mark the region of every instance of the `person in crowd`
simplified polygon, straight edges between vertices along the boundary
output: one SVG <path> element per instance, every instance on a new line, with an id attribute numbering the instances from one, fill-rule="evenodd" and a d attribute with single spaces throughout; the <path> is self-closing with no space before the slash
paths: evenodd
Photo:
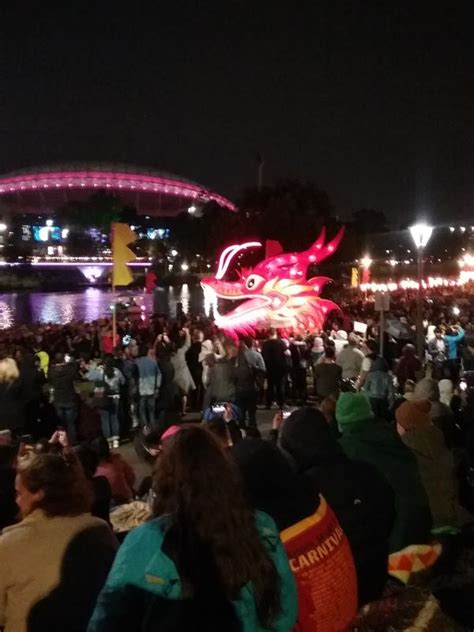
<path id="1" fill-rule="evenodd" d="M 135 474 L 133 469 L 128 463 L 120 454 L 111 452 L 109 442 L 103 437 L 99 437 L 90 442 L 90 447 L 96 455 L 99 462 L 96 468 L 96 476 L 101 476 L 106 478 L 110 485 L 112 499 L 115 504 L 124 504 L 133 501 L 133 487 L 135 483 Z"/>
<path id="2" fill-rule="evenodd" d="M 122 352 L 118 367 L 125 379 L 125 383 L 121 390 L 121 400 L 123 415 L 125 419 L 126 431 L 130 428 L 135 429 L 139 427 L 139 419 L 138 368 L 136 364 L 139 352 L 139 349 L 134 338 L 129 343 L 122 345 Z"/>
<path id="3" fill-rule="evenodd" d="M 415 391 L 415 395 L 414 399 L 419 400 L 429 400 L 431 404 L 431 418 L 434 424 L 442 430 L 447 447 L 452 448 L 455 442 L 455 434 L 456 432 L 453 414 L 450 407 L 440 401 L 440 389 L 437 381 L 430 378 L 425 378 L 416 384 Z"/>
<path id="4" fill-rule="evenodd" d="M 273 402 L 276 400 L 280 409 L 285 405 L 285 383 L 288 370 L 287 357 L 286 353 L 287 349 L 285 344 L 278 335 L 276 329 L 270 329 L 268 340 L 267 338 L 262 345 L 262 355 L 265 363 L 267 376 L 266 408 L 270 409 Z"/>
<path id="5" fill-rule="evenodd" d="M 291 459 L 298 473 L 310 481 L 314 490 L 319 490 L 335 514 L 351 546 L 358 578 L 359 604 L 364 604 L 380 598 L 386 581 L 390 536 L 394 524 L 395 514 L 394 493 L 386 480 L 373 465 L 362 461 L 349 459 L 343 451 L 321 412 L 311 408 L 302 408 L 292 413 L 282 424 L 279 441 L 280 446 Z"/>
<path id="6" fill-rule="evenodd" d="M 310 354 L 306 343 L 301 335 L 290 338 L 289 348 L 291 360 L 291 366 L 290 371 L 292 387 L 292 397 L 295 402 L 304 403 L 307 397 L 307 386 L 306 384 L 307 370 L 310 364 Z"/>
<path id="7" fill-rule="evenodd" d="M 191 345 L 190 333 L 188 328 L 183 328 L 179 335 L 172 343 L 171 362 L 175 370 L 174 380 L 180 391 L 181 395 L 182 407 L 181 411 L 183 416 L 186 414 L 187 398 L 189 393 L 196 388 L 193 378 L 186 362 L 186 354 Z"/>
<path id="8" fill-rule="evenodd" d="M 195 329 L 192 335 L 192 341 L 190 346 L 186 353 L 186 361 L 196 387 L 192 392 L 191 409 L 196 410 L 201 410 L 203 401 L 204 389 L 202 380 L 203 366 L 200 357 L 203 349 L 204 333 L 199 329 Z"/>
<path id="9" fill-rule="evenodd" d="M 39 367 L 39 360 L 33 354 L 26 350 L 18 349 L 15 354 L 15 358 L 19 370 L 25 418 L 25 430 L 33 435 L 38 436 L 39 422 L 41 415 L 41 405 L 43 397 L 42 388 L 46 381 L 44 374 Z"/>
<path id="10" fill-rule="evenodd" d="M 97 406 L 100 412 L 102 434 L 108 442 L 111 447 L 118 448 L 120 444 L 120 429 L 118 416 L 120 397 L 120 389 L 125 383 L 125 379 L 119 369 L 114 366 L 114 357 L 110 354 L 105 354 L 103 365 L 89 370 L 86 375 L 86 379 L 95 383 L 94 394 Z"/>
<path id="11" fill-rule="evenodd" d="M 465 336 L 465 331 L 460 325 L 456 325 L 447 329 L 445 337 L 445 341 L 447 350 L 447 358 L 446 367 L 449 378 L 455 383 L 457 383 L 459 379 L 460 367 L 460 345 Z"/>
<path id="12" fill-rule="evenodd" d="M 409 401 L 413 399 L 416 386 L 416 383 L 412 380 L 407 379 L 405 382 L 403 390 L 403 399 Z"/>
<path id="13" fill-rule="evenodd" d="M 5 528 L 17 522 L 19 511 L 16 501 L 15 487 L 16 467 L 17 449 L 7 441 L 5 444 L 0 443 L 0 533 Z"/>
<path id="14" fill-rule="evenodd" d="M 155 420 L 155 408 L 156 398 L 158 397 L 161 384 L 161 374 L 155 356 L 154 348 L 147 345 L 142 345 L 139 356 L 136 360 L 136 364 L 138 371 L 138 383 L 140 424 L 142 428 L 146 427 L 151 428 Z"/>
<path id="15" fill-rule="evenodd" d="M 402 355 L 395 367 L 394 373 L 397 378 L 400 387 L 403 391 L 405 381 L 409 379 L 415 382 L 419 379 L 422 368 L 422 363 L 420 359 L 416 354 L 416 351 L 414 345 L 409 343 L 404 346 L 402 350 Z"/>
<path id="16" fill-rule="evenodd" d="M 204 399 L 204 409 L 208 408 L 212 403 L 221 402 L 235 402 L 236 396 L 236 384 L 237 380 L 236 361 L 238 354 L 238 348 L 233 340 L 227 339 L 223 345 L 224 355 L 216 358 L 212 357 L 210 370 L 207 374 L 208 383 L 206 385 L 206 391 Z"/>
<path id="17" fill-rule="evenodd" d="M 335 349 L 331 347 L 327 347 L 323 357 L 319 363 L 314 368 L 313 373 L 316 395 L 321 399 L 332 396 L 336 398 L 339 393 L 343 370 L 341 366 L 336 363 L 335 353 Z"/>
<path id="18" fill-rule="evenodd" d="M 232 455 L 239 466 L 254 509 L 268 513 L 275 521 L 290 559 L 290 565 L 297 580 L 299 603 L 297 630 L 308 631 L 316 629 L 324 632 L 336 629 L 348 629 L 357 611 L 357 585 L 353 559 L 346 537 L 324 496 L 320 496 L 320 490 L 307 478 L 294 470 L 284 455 L 275 444 L 257 439 L 245 439 L 232 448 Z M 331 599 L 327 600 L 327 589 L 331 586 Z"/>
<path id="19" fill-rule="evenodd" d="M 313 370 L 323 355 L 324 353 L 324 343 L 323 338 L 319 335 L 314 337 L 313 343 L 311 349 L 311 359 Z"/>
<path id="20" fill-rule="evenodd" d="M 432 376 L 434 379 L 441 380 L 444 375 L 444 369 L 447 358 L 447 346 L 443 331 L 439 326 L 434 331 L 434 337 L 429 340 L 428 345 L 428 353 L 431 359 L 432 365 Z"/>
<path id="21" fill-rule="evenodd" d="M 449 379 L 441 379 L 438 383 L 440 394 L 440 402 L 448 406 L 451 410 L 451 404 L 453 399 L 454 393 L 454 389 L 453 382 Z"/>
<path id="22" fill-rule="evenodd" d="M 357 380 L 359 377 L 361 372 L 364 356 L 358 347 L 358 336 L 352 332 L 348 338 L 348 344 L 336 357 L 337 364 L 342 367 L 342 378 L 346 380 Z"/>
<path id="23" fill-rule="evenodd" d="M 244 499 L 244 494 L 236 469 L 215 437 L 202 426 L 183 426 L 175 435 L 165 442 L 156 467 L 154 488 L 156 495 L 154 518 L 130 533 L 121 547 L 106 584 L 99 597 L 88 631 L 99 632 L 169 629 L 189 630 L 193 629 L 256 632 L 266 630 L 291 630 L 295 622 L 297 604 L 294 580 L 274 522 L 267 514 L 252 511 Z"/>
<path id="24" fill-rule="evenodd" d="M 336 402 L 337 400 L 333 397 L 326 397 L 320 402 L 319 408 L 329 426 L 332 436 L 337 439 L 341 436 L 339 430 L 336 417 Z"/>
<path id="25" fill-rule="evenodd" d="M 156 401 L 155 413 L 156 419 L 156 429 L 163 431 L 169 426 L 181 422 L 182 404 L 181 395 L 178 387 L 174 379 L 175 370 L 170 357 L 170 350 L 165 347 L 159 348 L 156 347 L 159 354 L 157 359 L 161 377 L 161 384 L 158 398 Z"/>
<path id="26" fill-rule="evenodd" d="M 20 379 L 20 374 L 16 361 L 9 357 L 0 358 L 0 430 L 10 430 L 19 435 L 24 429 L 26 420 L 24 407 L 22 383 Z"/>
<path id="27" fill-rule="evenodd" d="M 466 343 L 462 350 L 461 358 L 462 362 L 462 367 L 465 372 L 474 372 L 474 336 L 469 336 L 465 338 Z"/>
<path id="28" fill-rule="evenodd" d="M 369 371 L 362 389 L 369 399 L 373 411 L 376 416 L 386 419 L 390 419 L 390 414 L 395 402 L 395 392 L 392 375 L 389 372 L 389 368 L 385 359 L 378 355 L 371 364 Z"/>
<path id="29" fill-rule="evenodd" d="M 236 396 L 235 401 L 240 410 L 241 418 L 241 425 L 245 427 L 247 425 L 255 427 L 257 424 L 256 419 L 258 388 L 258 384 L 263 380 L 266 370 L 265 364 L 262 355 L 257 351 L 252 348 L 252 342 L 251 338 L 247 336 L 243 336 L 240 341 L 238 352 L 235 360 Z"/>
<path id="30" fill-rule="evenodd" d="M 339 329 L 334 336 L 335 352 L 336 356 L 339 355 L 348 343 L 348 334 L 344 329 Z"/>
<path id="31" fill-rule="evenodd" d="M 455 474 L 453 455 L 447 447 L 441 430 L 432 423 L 431 416 L 431 403 L 427 400 L 415 400 L 410 402 L 404 402 L 396 411 L 397 430 L 404 444 L 412 451 L 416 458 L 421 479 L 428 496 L 434 528 L 449 527 L 457 527 L 473 518 L 464 511 L 459 504 Z"/>
<path id="32" fill-rule="evenodd" d="M 22 521 L 5 529 L 0 538 L 0 624 L 6 632 L 29 632 L 58 631 L 85 632 L 97 598 L 109 571 L 117 548 L 115 537 L 106 523 L 90 515 L 90 491 L 79 463 L 73 454 L 31 454 L 20 461 L 16 481 L 17 503 L 22 515 Z"/>
<path id="33" fill-rule="evenodd" d="M 372 365 L 379 356 L 379 347 L 378 342 L 374 339 L 371 338 L 367 340 L 366 339 L 365 344 L 366 352 L 363 359 L 360 374 L 357 385 L 359 389 L 362 389 L 364 386 L 372 366 Z"/>
<path id="34" fill-rule="evenodd" d="M 77 406 L 77 395 L 75 389 L 75 381 L 79 379 L 77 363 L 72 361 L 59 351 L 54 358 L 54 364 L 49 368 L 48 375 L 48 379 L 50 386 L 50 394 L 59 420 L 66 430 L 69 438 L 74 443 L 77 439 L 77 431 L 76 424 L 78 411 Z"/>
<path id="35" fill-rule="evenodd" d="M 339 443 L 347 456 L 352 459 L 356 459 L 372 464 L 387 480 L 395 494 L 396 517 L 390 540 L 390 552 L 397 551 L 411 544 L 420 544 L 427 541 L 432 524 L 432 518 L 426 493 L 421 481 L 416 460 L 410 449 L 405 446 L 394 428 L 384 421 L 375 418 L 368 399 L 364 393 L 342 393 L 337 401 L 336 416 L 342 435 Z"/>
<path id="36" fill-rule="evenodd" d="M 99 465 L 99 458 L 97 453 L 88 444 L 81 444 L 73 451 L 80 462 L 87 480 L 92 490 L 93 497 L 91 507 L 91 514 L 108 522 L 110 521 L 110 508 L 112 497 L 111 487 L 109 482 L 106 477 L 97 475 L 97 469 Z"/>

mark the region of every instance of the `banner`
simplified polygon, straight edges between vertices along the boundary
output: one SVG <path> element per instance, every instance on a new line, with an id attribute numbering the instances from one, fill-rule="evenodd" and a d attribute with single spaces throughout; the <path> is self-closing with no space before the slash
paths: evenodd
<path id="1" fill-rule="evenodd" d="M 113 259 L 112 286 L 123 286 L 128 285 L 132 282 L 133 277 L 127 265 L 127 263 L 137 258 L 133 251 L 127 246 L 138 240 L 135 234 L 127 224 L 114 222 L 112 225 L 112 253 Z"/>

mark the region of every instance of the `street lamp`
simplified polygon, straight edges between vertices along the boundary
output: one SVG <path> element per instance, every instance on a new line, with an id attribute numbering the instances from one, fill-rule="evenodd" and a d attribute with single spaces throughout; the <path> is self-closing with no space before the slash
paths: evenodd
<path id="1" fill-rule="evenodd" d="M 425 224 L 417 224 L 409 228 L 409 229 L 418 253 L 418 281 L 417 304 L 416 334 L 417 336 L 417 351 L 418 355 L 422 360 L 424 353 L 423 317 L 423 289 L 422 285 L 423 279 L 423 258 L 424 250 L 428 243 L 433 231 L 432 227 Z"/>

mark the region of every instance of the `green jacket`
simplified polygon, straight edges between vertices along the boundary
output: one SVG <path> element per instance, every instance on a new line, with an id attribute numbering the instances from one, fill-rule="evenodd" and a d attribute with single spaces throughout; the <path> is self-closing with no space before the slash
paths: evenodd
<path id="1" fill-rule="evenodd" d="M 395 494 L 396 517 L 390 540 L 390 552 L 398 551 L 409 545 L 424 543 L 429 538 L 432 521 L 428 498 L 420 478 L 416 460 L 410 449 L 405 446 L 393 427 L 380 419 L 373 418 L 341 425 L 342 436 L 339 443 L 349 458 L 364 461 L 374 465 L 390 484 Z"/>
<path id="2" fill-rule="evenodd" d="M 171 602 L 175 606 L 182 597 L 181 583 L 175 564 L 162 550 L 167 520 L 164 515 L 136 528 L 129 534 L 120 548 L 107 581 L 98 599 L 96 607 L 88 627 L 88 632 L 120 632 L 136 630 L 171 630 L 169 611 Z M 279 574 L 281 583 L 281 611 L 271 630 L 277 632 L 289 632 L 294 626 L 297 615 L 297 601 L 296 584 L 275 524 L 269 516 L 261 512 L 256 512 L 256 524 L 258 532 Z M 239 599 L 232 603 L 243 632 L 263 632 L 264 628 L 259 623 L 256 610 L 252 585 L 249 583 L 242 588 Z M 147 621 L 147 612 L 152 602 L 154 610 L 153 621 Z"/>

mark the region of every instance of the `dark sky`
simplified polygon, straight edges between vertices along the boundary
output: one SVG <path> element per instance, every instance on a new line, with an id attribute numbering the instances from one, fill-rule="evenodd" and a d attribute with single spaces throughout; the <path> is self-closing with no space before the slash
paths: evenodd
<path id="1" fill-rule="evenodd" d="M 48 8 L 48 2 L 26 2 L 0 11 L 0 173 L 20 167 L 67 160 L 107 160 L 141 164 L 169 170 L 211 186 L 232 197 L 256 179 L 255 153 L 260 150 L 266 158 L 265 181 L 284 175 L 312 179 L 327 191 L 342 217 L 365 205 L 383 210 L 393 219 L 411 219 L 417 211 L 435 219 L 474 218 L 474 77 L 473 2 L 442 2 L 443 9 L 426 2 L 325 2 L 185 1 L 125 2 L 126 10 L 103 0 Z"/>

